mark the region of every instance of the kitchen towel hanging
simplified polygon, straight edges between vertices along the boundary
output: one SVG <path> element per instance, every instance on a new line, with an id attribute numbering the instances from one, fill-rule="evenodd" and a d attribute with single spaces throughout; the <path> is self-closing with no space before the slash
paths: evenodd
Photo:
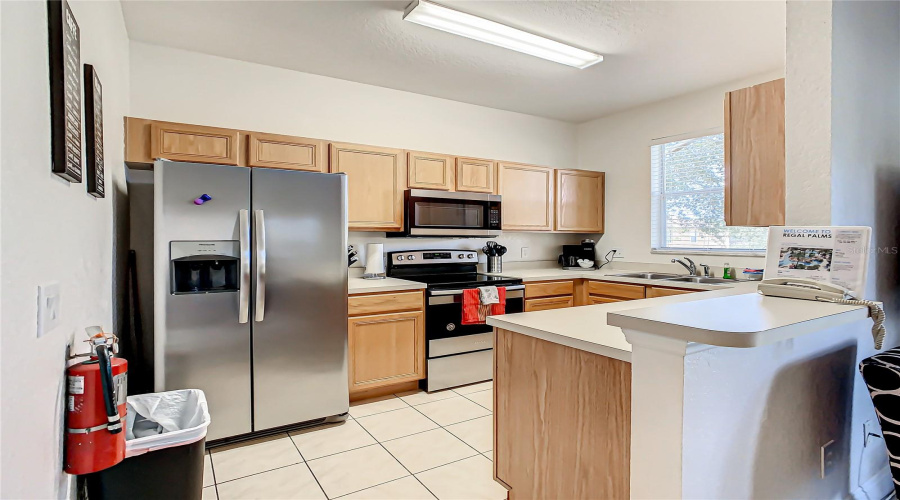
<path id="1" fill-rule="evenodd" d="M 484 324 L 486 316 L 505 314 L 506 298 L 506 291 L 505 287 L 497 287 L 497 295 L 498 302 L 490 305 L 490 310 L 483 315 L 479 313 L 482 306 L 479 289 L 477 288 L 464 289 L 463 294 L 462 325 Z"/>

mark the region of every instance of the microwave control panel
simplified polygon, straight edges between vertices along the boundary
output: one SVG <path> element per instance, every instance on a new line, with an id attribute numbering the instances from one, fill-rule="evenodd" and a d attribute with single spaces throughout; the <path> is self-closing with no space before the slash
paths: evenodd
<path id="1" fill-rule="evenodd" d="M 492 203 L 489 205 L 488 218 L 488 228 L 495 229 L 493 228 L 500 229 L 501 225 L 501 214 L 500 207 L 499 203 Z"/>

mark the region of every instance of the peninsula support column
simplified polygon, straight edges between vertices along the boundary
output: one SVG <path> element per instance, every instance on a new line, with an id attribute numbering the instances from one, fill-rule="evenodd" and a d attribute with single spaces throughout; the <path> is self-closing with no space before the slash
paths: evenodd
<path id="1" fill-rule="evenodd" d="M 623 328 L 627 340 L 632 346 L 632 385 L 630 495 L 632 499 L 682 499 L 682 452 L 684 396 L 684 360 L 687 348 L 687 342 Z"/>

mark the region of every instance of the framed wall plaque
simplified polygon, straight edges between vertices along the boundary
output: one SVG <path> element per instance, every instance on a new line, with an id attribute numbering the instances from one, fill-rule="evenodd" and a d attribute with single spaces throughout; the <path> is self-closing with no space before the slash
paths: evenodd
<path id="1" fill-rule="evenodd" d="M 80 52 L 80 31 L 74 16 L 65 0 L 48 0 L 48 23 L 51 103 L 51 156 L 52 172 L 71 182 L 82 182 L 81 156 L 81 75 Z"/>
<path id="2" fill-rule="evenodd" d="M 88 193 L 97 198 L 105 198 L 104 164 L 103 152 L 102 86 L 98 76 L 93 66 L 85 63 L 84 70 L 85 137 L 86 181 Z"/>

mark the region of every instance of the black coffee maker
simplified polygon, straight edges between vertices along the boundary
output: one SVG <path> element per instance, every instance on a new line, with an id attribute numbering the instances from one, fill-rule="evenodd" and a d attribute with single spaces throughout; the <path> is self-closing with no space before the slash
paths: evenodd
<path id="1" fill-rule="evenodd" d="M 563 245 L 563 252 L 558 259 L 558 263 L 561 264 L 563 269 L 596 269 L 595 247 L 596 243 L 590 239 L 586 239 L 577 245 Z M 582 259 L 594 262 L 594 264 L 586 268 L 580 266 L 577 261 Z"/>

